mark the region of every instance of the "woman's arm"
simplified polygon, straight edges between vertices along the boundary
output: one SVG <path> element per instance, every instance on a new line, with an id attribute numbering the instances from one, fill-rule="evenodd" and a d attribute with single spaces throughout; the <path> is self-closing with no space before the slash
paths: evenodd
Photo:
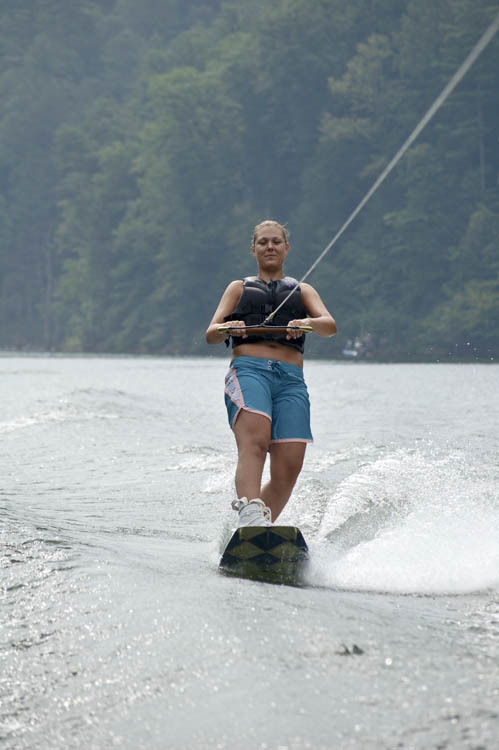
<path id="1" fill-rule="evenodd" d="M 334 319 L 325 306 L 318 292 L 310 284 L 302 283 L 301 287 L 302 301 L 310 317 L 302 319 L 289 321 L 288 326 L 310 326 L 315 333 L 324 337 L 329 337 L 334 335 L 337 331 L 337 327 Z M 302 334 L 298 331 L 290 331 L 286 338 L 297 338 Z"/>
<path id="2" fill-rule="evenodd" d="M 232 327 L 245 327 L 244 321 L 234 321 L 224 322 L 224 318 L 232 313 L 236 307 L 241 295 L 243 284 L 242 280 L 237 280 L 231 282 L 226 289 L 205 334 L 207 343 L 214 345 L 218 344 L 224 341 L 229 335 L 226 329 Z M 225 329 L 223 333 L 218 332 L 221 326 Z M 246 334 L 241 337 L 245 338 Z"/>

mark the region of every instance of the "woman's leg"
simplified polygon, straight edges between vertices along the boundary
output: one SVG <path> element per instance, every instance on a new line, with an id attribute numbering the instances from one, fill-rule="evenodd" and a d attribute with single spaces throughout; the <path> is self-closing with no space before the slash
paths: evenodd
<path id="1" fill-rule="evenodd" d="M 261 487 L 262 475 L 270 440 L 271 422 L 267 417 L 243 409 L 239 414 L 233 429 L 238 451 L 238 460 L 235 479 L 237 498 L 245 497 L 249 500 L 261 497 Z"/>
<path id="2" fill-rule="evenodd" d="M 285 506 L 291 494 L 302 467 L 306 449 L 306 442 L 277 442 L 270 445 L 270 481 L 262 488 L 260 497 L 272 511 L 272 521 L 275 521 Z"/>

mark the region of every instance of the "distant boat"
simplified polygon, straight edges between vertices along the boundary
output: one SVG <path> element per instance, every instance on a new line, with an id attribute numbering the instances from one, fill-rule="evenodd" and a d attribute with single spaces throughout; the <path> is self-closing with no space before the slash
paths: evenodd
<path id="1" fill-rule="evenodd" d="M 359 352 L 355 349 L 345 348 L 342 352 L 343 356 L 351 358 L 356 358 L 359 356 Z"/>

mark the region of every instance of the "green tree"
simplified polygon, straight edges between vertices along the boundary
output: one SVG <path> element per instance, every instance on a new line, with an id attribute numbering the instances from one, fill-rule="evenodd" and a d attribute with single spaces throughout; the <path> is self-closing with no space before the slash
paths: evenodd
<path id="1" fill-rule="evenodd" d="M 102 351 L 108 347 L 115 321 L 110 299 L 112 294 L 112 276 L 116 262 L 113 249 L 114 234 L 136 193 L 136 180 L 132 167 L 134 153 L 123 132 L 122 109 L 108 100 L 97 100 L 80 126 L 63 126 L 57 132 L 56 155 L 61 177 L 60 186 L 62 218 L 57 235 L 57 244 L 63 267 L 58 287 L 55 307 L 64 346 L 69 349 Z"/>
<path id="2" fill-rule="evenodd" d="M 169 73 L 152 78 L 148 90 L 154 117 L 143 127 L 139 153 L 135 165 L 139 178 L 140 197 L 129 210 L 117 233 L 116 253 L 139 278 L 144 278 L 138 266 L 144 257 L 150 258 L 144 267 L 154 272 L 148 283 L 141 284 L 141 299 L 135 299 L 134 310 L 121 312 L 126 322 L 126 341 L 135 340 L 141 351 L 190 351 L 199 340 L 199 317 L 206 317 L 213 302 L 218 271 L 235 240 L 231 235 L 230 219 L 241 190 L 241 176 L 238 164 L 242 126 L 239 107 L 227 93 L 222 82 L 214 76 L 191 69 L 177 69 Z M 127 278 L 116 269 L 121 285 L 127 283 Z M 192 310 L 191 301 L 196 299 L 196 309 Z M 118 285 L 114 295 L 121 296 Z M 148 314 L 139 314 L 139 308 Z"/>
<path id="3" fill-rule="evenodd" d="M 5 312 L 0 327 L 3 345 L 23 347 L 51 347 L 55 343 L 51 308 L 53 291 L 57 281 L 58 269 L 54 248 L 54 236 L 59 217 L 56 198 L 57 173 L 52 158 L 52 149 L 55 130 L 77 107 L 81 92 L 79 88 L 81 80 L 91 74 L 94 69 L 97 45 L 95 27 L 98 11 L 96 4 L 88 1 L 60 3 L 53 0 L 21 1 L 8 4 L 2 11 L 0 96 L 3 104 L 0 122 L 0 163 L 2 167 L 1 183 L 5 209 L 9 217 L 9 248 L 1 266 L 3 298 L 1 308 Z"/>

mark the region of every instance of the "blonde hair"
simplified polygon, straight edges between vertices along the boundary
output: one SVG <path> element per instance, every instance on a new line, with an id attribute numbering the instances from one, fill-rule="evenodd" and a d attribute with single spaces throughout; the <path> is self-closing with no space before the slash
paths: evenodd
<path id="1" fill-rule="evenodd" d="M 278 228 L 282 232 L 285 242 L 288 243 L 288 233 L 285 227 L 278 222 L 274 220 L 264 220 L 254 227 L 253 236 L 252 246 L 254 246 L 256 239 L 257 232 L 262 229 L 268 226 L 274 226 Z"/>

